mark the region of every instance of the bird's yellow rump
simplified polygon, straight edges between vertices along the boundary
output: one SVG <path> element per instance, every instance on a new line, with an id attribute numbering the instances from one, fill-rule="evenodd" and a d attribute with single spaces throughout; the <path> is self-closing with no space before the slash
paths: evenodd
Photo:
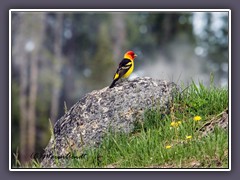
<path id="1" fill-rule="evenodd" d="M 134 60 L 136 56 L 137 58 L 137 55 L 132 51 L 127 51 L 124 56 L 123 60 L 120 62 L 116 72 L 114 75 L 112 84 L 108 87 L 110 88 L 114 87 L 115 83 L 121 78 L 128 78 L 132 72 L 134 68 Z"/>

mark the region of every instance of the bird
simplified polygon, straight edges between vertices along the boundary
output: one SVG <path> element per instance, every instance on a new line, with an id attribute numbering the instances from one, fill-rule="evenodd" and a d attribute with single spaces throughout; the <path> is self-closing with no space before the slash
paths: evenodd
<path id="1" fill-rule="evenodd" d="M 122 60 L 119 64 L 117 69 L 116 72 L 113 77 L 113 81 L 109 87 L 109 88 L 113 88 L 115 85 L 115 84 L 119 79 L 124 78 L 128 78 L 133 71 L 134 67 L 134 59 L 138 56 L 132 51 L 131 50 L 127 51 L 124 55 L 124 58 Z"/>

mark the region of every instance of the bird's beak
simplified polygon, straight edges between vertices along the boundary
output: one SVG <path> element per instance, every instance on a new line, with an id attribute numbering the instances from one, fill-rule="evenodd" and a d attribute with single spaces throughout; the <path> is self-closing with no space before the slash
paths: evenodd
<path id="1" fill-rule="evenodd" d="M 134 57 L 137 57 L 136 53 L 135 55 L 134 53 Z"/>

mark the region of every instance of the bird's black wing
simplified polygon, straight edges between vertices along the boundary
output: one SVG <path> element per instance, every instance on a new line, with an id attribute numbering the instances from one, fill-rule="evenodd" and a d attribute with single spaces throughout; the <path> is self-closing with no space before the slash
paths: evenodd
<path id="1" fill-rule="evenodd" d="M 109 88 L 113 88 L 114 87 L 116 82 L 130 69 L 132 65 L 132 61 L 128 59 L 124 58 L 119 64 L 119 65 L 113 78 L 113 82 L 112 83 L 109 87 Z"/>
<path id="2" fill-rule="evenodd" d="M 120 78 L 131 68 L 132 64 L 131 60 L 124 58 L 119 64 L 119 66 L 116 72 L 117 73 L 119 74 L 119 78 Z"/>

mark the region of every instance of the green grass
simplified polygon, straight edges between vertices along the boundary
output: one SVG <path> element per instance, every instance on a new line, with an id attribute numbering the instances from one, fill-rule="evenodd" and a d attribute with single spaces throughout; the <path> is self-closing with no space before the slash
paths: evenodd
<path id="1" fill-rule="evenodd" d="M 104 139 L 100 147 L 94 149 L 86 150 L 85 155 L 81 157 L 75 153 L 74 156 L 79 158 L 70 158 L 66 165 L 69 168 L 147 168 L 151 167 L 156 168 L 228 168 L 228 131 L 215 127 L 214 132 L 202 138 L 197 130 L 201 127 L 208 121 L 217 116 L 228 107 L 228 93 L 227 89 L 217 88 L 213 86 L 207 88 L 200 84 L 197 86 L 194 82 L 188 87 L 182 93 L 175 97 L 171 105 L 170 113 L 164 116 L 160 110 L 146 110 L 143 123 L 136 123 L 136 128 L 131 134 L 109 133 Z M 193 120 L 195 116 L 200 116 L 202 120 L 198 121 Z M 32 167 L 40 167 L 37 163 Z M 173 122 L 175 122 L 175 126 L 172 126 Z M 192 138 L 186 139 L 187 136 Z M 166 148 L 167 145 L 171 148 Z"/>

